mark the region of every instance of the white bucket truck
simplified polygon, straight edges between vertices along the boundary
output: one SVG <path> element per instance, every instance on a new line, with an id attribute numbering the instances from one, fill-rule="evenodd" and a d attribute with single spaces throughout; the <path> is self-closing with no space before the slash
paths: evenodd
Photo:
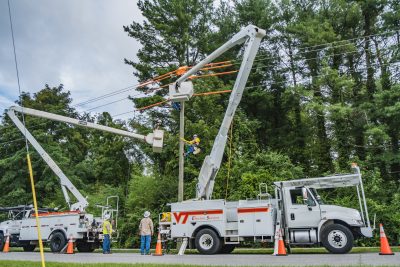
<path id="1" fill-rule="evenodd" d="M 210 155 L 206 156 L 199 174 L 195 200 L 191 200 L 170 204 L 171 212 L 160 219 L 160 233 L 167 239 L 182 239 L 181 254 L 189 243 L 198 249 L 203 254 L 230 253 L 240 242 L 249 240 L 273 242 L 276 238 L 278 232 L 282 231 L 286 245 L 314 245 L 321 244 L 332 253 L 346 253 L 352 249 L 354 238 L 365 237 L 372 237 L 372 230 L 370 224 L 360 171 L 357 166 L 353 166 L 355 173 L 328 177 L 275 182 L 275 198 L 268 195 L 265 184 L 260 188 L 264 188 L 256 200 L 242 200 L 230 202 L 221 199 L 216 201 L 211 199 L 215 179 L 221 164 L 227 139 L 227 135 L 233 118 L 242 96 L 244 88 L 265 31 L 255 26 L 249 25 L 234 36 L 227 42 L 191 69 L 170 87 L 170 100 L 175 101 L 188 101 L 193 94 L 193 87 L 190 81 L 185 80 L 226 51 L 236 45 L 245 43 L 242 63 L 230 97 L 228 106 L 221 126 L 217 135 Z M 360 211 L 333 205 L 325 205 L 317 193 L 317 189 L 342 187 L 355 186 L 359 197 Z"/>
<path id="2" fill-rule="evenodd" d="M 54 161 L 32 135 L 20 120 L 15 113 L 21 113 L 28 115 L 66 123 L 72 125 L 80 126 L 99 130 L 123 136 L 127 138 L 133 138 L 141 140 L 151 145 L 154 152 L 161 152 L 163 145 L 163 131 L 158 129 L 146 136 L 123 130 L 46 112 L 18 106 L 13 106 L 8 109 L 7 114 L 13 122 L 59 179 L 65 200 L 69 207 L 69 211 L 51 211 L 47 209 L 40 209 L 39 214 L 42 240 L 49 244 L 51 251 L 56 252 L 60 252 L 66 248 L 68 240 L 72 239 L 76 244 L 78 251 L 85 252 L 91 252 L 101 244 L 103 240 L 102 225 L 105 214 L 109 214 L 115 223 L 115 227 L 117 227 L 118 208 L 118 196 L 111 196 L 107 198 L 107 202 L 105 206 L 95 205 L 101 208 L 102 217 L 95 218 L 92 213 L 91 215 L 84 210 L 90 205 L 87 200 L 72 183 Z M 0 250 L 4 244 L 6 237 L 10 237 L 10 245 L 13 246 L 23 247 L 25 251 L 33 251 L 38 243 L 37 225 L 33 208 L 28 206 L 20 206 L 4 210 L 8 212 L 9 220 L 0 223 Z M 70 194 L 76 199 L 76 203 L 71 203 Z"/>

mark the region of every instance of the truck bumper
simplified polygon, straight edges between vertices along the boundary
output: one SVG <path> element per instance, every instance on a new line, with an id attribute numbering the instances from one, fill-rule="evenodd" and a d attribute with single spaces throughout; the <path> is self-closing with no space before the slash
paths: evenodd
<path id="1" fill-rule="evenodd" d="M 362 236 L 370 238 L 373 237 L 373 231 L 371 227 L 360 227 L 360 232 Z"/>

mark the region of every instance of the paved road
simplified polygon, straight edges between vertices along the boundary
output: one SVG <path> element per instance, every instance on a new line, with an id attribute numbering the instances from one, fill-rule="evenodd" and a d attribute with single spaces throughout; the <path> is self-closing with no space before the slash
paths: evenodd
<path id="1" fill-rule="evenodd" d="M 295 254 L 284 257 L 280 257 L 269 255 L 240 254 L 220 255 L 186 255 L 182 256 L 172 255 L 165 255 L 160 257 L 150 256 L 144 256 L 133 253 L 116 253 L 109 255 L 105 255 L 98 253 L 77 253 L 73 255 L 45 253 L 46 261 L 59 262 L 98 263 L 143 263 L 172 264 L 177 263 L 181 264 L 202 265 L 256 266 L 267 265 L 274 266 L 278 265 L 283 266 L 301 266 L 324 265 L 342 266 L 343 265 L 358 265 L 362 264 L 371 265 L 395 265 L 400 266 L 400 252 L 393 256 L 380 256 L 376 253 L 346 254 L 347 255 L 317 254 L 310 255 L 304 254 Z M 40 255 L 36 252 L 11 252 L 6 254 L 0 252 L 0 260 L 19 260 L 40 261 Z"/>

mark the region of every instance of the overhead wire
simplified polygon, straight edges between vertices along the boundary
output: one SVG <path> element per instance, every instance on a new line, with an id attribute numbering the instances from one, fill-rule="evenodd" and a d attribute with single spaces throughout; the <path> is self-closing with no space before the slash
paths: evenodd
<path id="1" fill-rule="evenodd" d="M 25 143 L 26 153 L 31 186 L 32 192 L 32 196 L 34 205 L 34 209 L 36 220 L 36 225 L 39 244 L 41 260 L 42 267 L 45 267 L 45 260 L 44 255 L 43 244 L 41 234 L 41 228 L 38 211 L 38 207 L 37 203 L 35 186 L 32 167 L 30 158 L 28 141 L 26 135 L 27 133 L 24 113 L 22 111 L 22 116 L 24 129 Z M 16 50 L 13 25 L 12 18 L 10 0 L 8 0 L 8 11 L 9 15 L 10 27 L 12 39 L 14 59 L 17 79 L 18 85 L 18 89 L 21 107 L 23 108 L 23 99 L 21 90 L 18 64 Z"/>
<path id="2" fill-rule="evenodd" d="M 159 76 L 155 78 L 144 83 L 133 86 L 126 87 L 122 89 L 109 93 L 99 97 L 95 98 L 79 103 L 73 106 L 79 106 L 83 105 L 104 99 L 123 92 L 131 90 L 140 86 L 146 85 L 159 81 L 156 79 L 164 79 L 178 70 L 175 70 Z M 386 35 L 384 34 L 394 33 L 398 30 L 393 30 L 378 34 L 372 34 L 368 36 L 362 36 L 354 38 L 344 40 L 336 41 L 318 45 L 300 48 L 303 49 L 315 47 L 354 40 L 368 37 Z M 230 60 L 226 61 L 206 64 L 211 67 L 203 68 L 203 70 L 209 70 L 222 67 L 229 67 L 238 64 L 234 60 Z M 102 107 L 116 103 L 128 99 L 128 97 L 120 99 L 93 107 L 86 110 L 87 111 L 91 111 L 96 109 Z M 167 84 L 156 88 L 150 88 L 147 92 L 142 92 L 133 96 L 134 97 L 144 93 L 145 94 L 151 93 L 165 88 L 171 84 Z M 253 66 L 252 69 L 260 69 L 270 66 L 265 65 L 261 66 Z M 197 75 L 202 77 L 213 76 L 217 76 L 221 74 L 213 74 Z M 357 53 L 360 51 L 349 51 L 351 52 L 340 53 L 334 55 L 342 55 L 350 53 Z M 119 116 L 130 113 L 134 111 L 130 111 L 113 115 L 115 116 Z M 266 60 L 265 56 L 257 59 L 256 61 L 260 63 L 261 59 Z M 287 81 L 283 81 L 273 84 L 287 83 Z M 345 43 L 347 44 L 337 45 L 336 47 L 347 45 L 350 43 Z M 321 77 L 326 75 L 318 75 L 312 77 Z M 325 47 L 317 50 L 320 51 L 327 48 Z M 324 58 L 332 56 L 333 55 L 325 55 Z M 302 80 L 304 81 L 308 81 L 310 77 L 308 78 Z M 305 60 L 313 60 L 309 58 L 310 59 L 302 59 Z M 236 71 L 232 71 L 231 73 L 238 72 Z M 260 87 L 259 85 L 254 87 Z"/>

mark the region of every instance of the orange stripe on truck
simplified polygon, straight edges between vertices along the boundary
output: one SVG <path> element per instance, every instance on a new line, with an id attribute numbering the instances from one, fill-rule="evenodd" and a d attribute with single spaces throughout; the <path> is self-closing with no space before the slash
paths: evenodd
<path id="1" fill-rule="evenodd" d="M 192 215 L 204 215 L 219 214 L 223 214 L 223 210 L 200 210 L 196 211 L 187 211 L 177 212 L 173 212 L 173 215 L 177 223 L 179 223 L 181 218 L 183 217 L 183 219 L 182 224 L 186 224 L 188 217 Z"/>
<path id="2" fill-rule="evenodd" d="M 262 207 L 260 208 L 238 208 L 238 213 L 251 213 L 264 212 L 268 212 L 269 210 L 270 209 L 266 207 Z"/>

